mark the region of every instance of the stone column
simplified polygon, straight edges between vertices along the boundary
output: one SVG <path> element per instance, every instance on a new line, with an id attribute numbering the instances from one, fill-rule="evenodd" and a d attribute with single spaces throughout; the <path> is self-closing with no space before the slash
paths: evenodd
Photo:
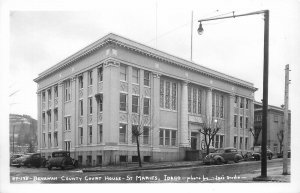
<path id="1" fill-rule="evenodd" d="M 232 93 L 231 92 L 228 96 L 227 104 L 227 108 L 226 113 L 228 114 L 224 116 L 227 117 L 226 129 L 225 134 L 225 147 L 233 147 L 234 135 L 234 101 L 235 95 Z"/>
<path id="2" fill-rule="evenodd" d="M 153 94 L 152 100 L 153 98 L 151 111 L 153 115 L 153 126 L 152 137 L 151 135 L 152 141 L 153 151 L 158 151 L 159 147 L 159 140 L 160 114 L 160 74 L 153 74 L 153 84 L 151 89 L 153 90 L 152 94 Z"/>
<path id="3" fill-rule="evenodd" d="M 97 94 L 98 90 L 97 91 L 98 83 L 97 73 L 98 68 L 94 68 L 92 73 L 93 79 L 93 84 L 92 101 L 92 127 L 93 133 L 92 142 L 93 144 L 97 144 L 97 138 L 98 132 L 97 134 L 98 128 L 97 130 L 98 126 L 97 113 L 98 115 L 97 108 L 97 101 L 95 95 Z M 92 158 L 95 160 L 96 160 L 96 157 Z"/>
<path id="4" fill-rule="evenodd" d="M 64 105 L 64 90 L 63 82 L 59 82 L 61 83 L 58 83 L 58 146 L 59 150 L 63 150 L 63 135 L 64 129 L 63 125 L 64 117 L 63 113 Z"/>
<path id="5" fill-rule="evenodd" d="M 75 150 L 76 141 L 75 136 L 75 132 L 77 131 L 76 124 L 77 119 L 76 114 L 75 112 L 77 111 L 76 106 L 77 101 L 76 94 L 77 91 L 76 86 L 76 80 L 77 78 L 75 76 L 71 78 L 71 109 L 70 113 L 71 115 L 70 121 L 71 135 L 71 139 L 70 152 L 74 152 Z"/>
<path id="6" fill-rule="evenodd" d="M 42 109 L 41 100 L 41 93 L 39 90 L 37 93 L 37 109 L 38 117 L 37 115 L 38 119 L 37 126 L 38 127 L 37 132 L 38 130 L 37 134 L 37 138 L 38 142 L 37 152 L 41 152 L 41 149 L 40 151 L 42 144 L 41 145 L 42 139 L 41 141 L 42 133 L 42 124 L 41 107 Z"/>
<path id="7" fill-rule="evenodd" d="M 120 112 L 119 114 L 120 94 L 120 73 L 119 69 L 120 65 L 119 63 L 113 60 L 108 60 L 105 62 L 103 76 L 104 74 L 103 89 L 103 98 L 104 102 L 103 109 L 103 125 L 104 143 L 109 146 L 113 146 L 118 144 L 119 142 L 119 120 Z"/>
<path id="8" fill-rule="evenodd" d="M 181 110 L 180 115 L 181 113 L 180 130 L 180 140 L 179 147 L 190 147 L 190 145 L 188 137 L 189 136 L 188 133 L 188 83 L 187 81 L 183 81 L 182 84 L 181 101 Z"/>
<path id="9" fill-rule="evenodd" d="M 209 88 L 206 93 L 206 121 L 210 121 L 208 122 L 212 121 L 212 88 Z"/>
<path id="10" fill-rule="evenodd" d="M 132 119 L 133 121 L 132 112 L 132 66 L 128 66 L 127 69 L 128 74 L 127 78 L 128 86 L 128 96 L 127 100 L 128 104 L 128 109 L 127 107 L 128 112 L 127 133 L 128 131 L 127 140 L 128 144 L 132 144 Z M 139 105 L 140 103 L 140 98 L 139 100 Z"/>

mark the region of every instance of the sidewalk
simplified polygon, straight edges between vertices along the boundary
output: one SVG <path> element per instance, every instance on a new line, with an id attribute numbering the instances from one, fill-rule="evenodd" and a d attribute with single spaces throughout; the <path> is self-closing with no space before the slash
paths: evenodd
<path id="1" fill-rule="evenodd" d="M 138 163 L 131 164 L 133 163 L 114 166 L 95 167 L 89 168 L 83 168 L 82 171 L 85 172 L 114 172 L 129 171 L 150 170 L 161 169 L 178 168 L 182 168 L 187 167 L 185 168 L 194 167 L 200 167 L 204 164 L 203 163 L 202 161 L 184 161 L 180 162 L 168 162 L 148 163 L 144 163 L 142 164 L 142 168 L 138 167 Z M 254 181 L 253 178 L 256 178 L 260 176 L 260 170 L 256 170 L 250 173 L 240 175 L 241 179 L 234 182 L 246 183 L 250 183 L 275 182 L 290 182 L 290 175 L 282 175 L 282 170 L 275 170 L 271 168 L 267 171 L 268 178 L 263 180 Z M 244 162 L 242 163 L 248 164 L 252 164 L 253 162 L 249 161 L 251 162 Z M 222 182 L 227 182 L 226 180 Z"/>

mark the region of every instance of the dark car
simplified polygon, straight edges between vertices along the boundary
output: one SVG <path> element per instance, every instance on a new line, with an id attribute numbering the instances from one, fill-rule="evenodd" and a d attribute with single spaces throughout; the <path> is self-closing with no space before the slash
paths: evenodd
<path id="1" fill-rule="evenodd" d="M 283 158 L 283 152 L 279 153 L 277 155 L 278 158 Z M 288 152 L 287 157 L 290 158 L 291 156 L 291 151 L 289 149 Z"/>
<path id="2" fill-rule="evenodd" d="M 71 158 L 70 156 L 70 152 L 66 151 L 57 151 L 52 153 L 52 157 L 49 159 L 47 165 L 49 171 L 50 169 L 51 171 L 52 167 L 58 167 L 62 169 L 62 170 L 69 167 L 78 167 L 78 161 Z"/>
<path id="3" fill-rule="evenodd" d="M 256 147 L 252 147 L 253 151 L 253 152 L 252 154 L 255 160 L 258 161 L 261 159 L 261 146 L 254 146 Z M 273 152 L 269 149 L 267 147 L 267 157 L 270 161 L 273 157 Z"/>
<path id="4" fill-rule="evenodd" d="M 218 164 L 228 163 L 229 161 L 233 161 L 236 163 L 243 159 L 242 155 L 238 153 L 237 149 L 236 148 L 228 147 L 230 148 L 226 148 L 218 150 L 216 153 L 211 153 L 206 156 L 203 161 L 205 165 L 206 164 Z"/>
<path id="5" fill-rule="evenodd" d="M 10 161 L 10 165 L 12 165 L 14 160 L 24 155 L 25 154 L 13 154 L 12 156 L 11 154 Z"/>
<path id="6" fill-rule="evenodd" d="M 28 153 L 18 158 L 14 159 L 12 165 L 18 167 L 25 166 L 29 167 L 33 166 L 38 167 L 45 166 L 46 162 L 46 159 L 43 157 L 42 157 L 40 153 Z"/>

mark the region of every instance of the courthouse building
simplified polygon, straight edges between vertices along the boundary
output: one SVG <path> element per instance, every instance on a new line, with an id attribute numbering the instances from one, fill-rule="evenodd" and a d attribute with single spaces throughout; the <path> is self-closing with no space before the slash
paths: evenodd
<path id="1" fill-rule="evenodd" d="M 242 151 L 249 149 L 252 145 L 253 139 L 248 128 L 253 127 L 254 109 L 254 93 L 256 89 L 252 83 L 236 78 L 177 57 L 114 34 L 109 34 L 41 73 L 34 81 L 38 84 L 38 150 L 46 157 L 50 156 L 52 151 L 63 150 L 69 150 L 72 156 L 84 165 L 117 164 L 121 162 L 133 162 L 137 161 L 136 139 L 132 137 L 132 129 L 143 120 L 143 133 L 140 137 L 140 147 L 142 161 L 171 161 L 184 160 L 186 150 L 200 150 L 204 148 L 204 139 L 199 131 L 205 120 L 212 120 L 220 125 L 221 129 L 213 140 L 213 146 L 217 148 L 228 147 L 235 147 Z"/>

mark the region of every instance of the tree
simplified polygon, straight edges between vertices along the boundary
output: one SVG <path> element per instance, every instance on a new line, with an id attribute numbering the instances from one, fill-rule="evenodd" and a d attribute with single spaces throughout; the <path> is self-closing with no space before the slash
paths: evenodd
<path id="1" fill-rule="evenodd" d="M 144 98 L 145 97 L 141 97 L 141 103 L 139 104 L 144 104 L 143 108 L 143 112 L 141 112 L 138 114 L 131 114 L 132 130 L 132 142 L 136 141 L 137 146 L 137 150 L 139 163 L 139 167 L 142 167 L 142 165 L 140 153 L 140 135 L 141 137 L 144 133 L 145 129 L 146 126 L 149 130 L 149 126 L 148 128 L 147 125 L 150 125 L 150 111 L 149 106 L 145 107 Z M 147 99 L 146 103 L 150 102 Z M 148 116 L 143 116 L 146 115 Z"/>
<path id="2" fill-rule="evenodd" d="M 204 139 L 206 147 L 206 155 L 210 154 L 209 153 L 209 150 L 211 142 L 214 137 L 219 131 L 221 128 L 217 120 L 216 120 L 210 119 L 212 120 L 205 120 L 202 125 L 202 128 L 198 131 L 204 135 Z"/>
<path id="3" fill-rule="evenodd" d="M 280 153 L 282 153 L 283 142 L 284 136 L 284 130 L 280 130 L 277 134 L 277 136 L 279 141 L 280 149 Z"/>
<path id="4" fill-rule="evenodd" d="M 249 130 L 253 136 L 254 138 L 254 146 L 257 146 L 258 144 L 258 140 L 260 133 L 262 129 L 262 127 L 260 126 L 254 126 L 254 129 L 250 128 L 250 130 Z"/>

